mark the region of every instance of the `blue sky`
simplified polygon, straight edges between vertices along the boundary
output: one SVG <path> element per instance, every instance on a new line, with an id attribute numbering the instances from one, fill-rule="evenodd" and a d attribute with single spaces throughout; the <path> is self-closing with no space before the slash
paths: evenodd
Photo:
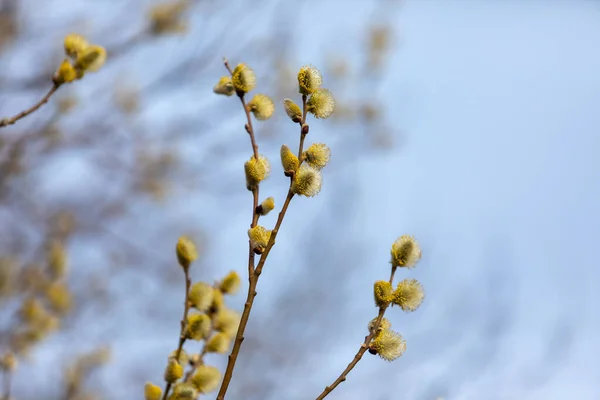
<path id="1" fill-rule="evenodd" d="M 423 246 L 423 260 L 418 267 L 400 276 L 420 279 L 428 292 L 424 305 L 414 314 L 393 313 L 390 318 L 408 341 L 408 352 L 392 364 L 366 356 L 330 399 L 472 399 L 583 400 L 600 398 L 600 384 L 594 372 L 600 371 L 600 297 L 597 290 L 600 280 L 594 248 L 600 233 L 600 213 L 596 204 L 600 194 L 599 135 L 600 105 L 600 3 L 591 1 L 445 1 L 407 0 L 394 12 L 376 14 L 370 1 L 305 2 L 294 18 L 292 58 L 299 64 L 324 65 L 324 54 L 352 54 L 365 26 L 375 21 L 389 22 L 395 27 L 396 46 L 376 95 L 386 107 L 388 122 L 402 134 L 402 145 L 385 152 L 367 152 L 350 166 L 335 168 L 358 154 L 343 151 L 344 130 L 326 122 L 315 121 L 310 130 L 315 140 L 330 143 L 334 156 L 320 197 L 295 200 L 260 283 L 255 311 L 260 317 L 272 313 L 270 299 L 305 277 L 302 260 L 294 261 L 297 244 L 307 240 L 309 229 L 317 229 L 333 242 L 330 251 L 356 257 L 357 263 L 340 275 L 347 298 L 324 298 L 323 308 L 332 309 L 342 300 L 346 315 L 337 332 L 329 332 L 321 352 L 310 356 L 311 364 L 299 367 L 292 378 L 284 371 L 271 371 L 257 379 L 268 379 L 279 391 L 278 399 L 312 398 L 347 365 L 365 334 L 365 325 L 375 314 L 371 298 L 372 282 L 387 275 L 389 245 L 401 234 L 414 234 Z M 238 265 L 246 252 L 247 196 L 203 193 L 178 203 L 170 218 L 179 221 L 194 215 L 205 226 L 216 226 L 207 264 Z M 127 369 L 144 364 L 150 381 L 160 379 L 164 359 L 150 354 L 167 354 L 174 344 L 179 310 L 172 320 L 147 321 L 147 314 L 130 317 L 135 330 L 111 329 L 115 352 L 114 367 L 101 374 L 101 383 L 112 386 Z M 213 67 L 187 90 L 172 94 L 184 102 L 152 98 L 144 105 L 148 124 L 160 123 L 160 113 L 173 112 L 191 116 L 207 102 L 197 94 L 208 92 L 221 73 L 218 53 Z M 163 44 L 163 57 L 136 78 L 143 83 L 179 52 L 196 48 L 193 36 L 175 45 Z M 345 185 L 355 194 L 344 202 L 353 212 L 344 218 L 344 233 L 336 232 L 334 211 L 339 188 Z M 164 297 L 178 311 L 180 292 L 164 294 L 155 283 L 140 288 L 140 297 Z M 126 383 L 113 387 L 118 396 L 138 396 L 139 387 Z M 233 60 L 245 57 L 235 43 L 224 43 L 221 50 Z M 296 10 L 290 5 L 268 10 L 284 21 Z M 196 214 L 200 203 L 205 210 L 217 210 L 224 205 L 240 212 Z M 283 196 L 286 181 L 272 178 L 270 190 Z M 226 171 L 243 191 L 243 176 L 234 167 Z M 137 62 L 148 65 L 152 49 L 144 49 L 136 57 Z M 123 315 L 135 314 L 136 304 L 122 302 Z M 273 161 L 277 159 L 277 145 L 264 148 Z M 217 99 L 210 106 L 224 108 L 230 99 Z M 139 329 L 152 329 L 153 335 L 140 339 Z M 49 357 L 58 347 L 51 345 L 41 352 Z M 336 247 L 335 239 L 358 246 Z M 247 35 L 262 36 L 260 27 Z M 248 155 L 239 153 L 239 166 Z"/>

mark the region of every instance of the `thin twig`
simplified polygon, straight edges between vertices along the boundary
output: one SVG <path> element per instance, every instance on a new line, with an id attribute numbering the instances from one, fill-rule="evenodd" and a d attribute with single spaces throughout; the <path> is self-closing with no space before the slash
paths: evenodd
<path id="1" fill-rule="evenodd" d="M 256 290 L 257 282 L 265 263 L 267 257 L 275 242 L 276 237 L 290 202 L 295 194 L 289 190 L 285 201 L 275 226 L 271 233 L 270 239 L 261 257 L 257 266 L 249 280 L 250 281 L 248 293 L 233 347 L 232 351 L 228 358 L 228 362 L 226 371 L 216 400 L 224 400 L 229 384 L 232 378 L 233 370 L 244 338 L 244 334 L 254 300 L 257 294 Z"/>
<path id="2" fill-rule="evenodd" d="M 364 354 L 368 349 L 371 342 L 375 336 L 379 328 L 379 326 L 384 316 L 387 306 L 383 307 L 380 307 L 378 315 L 372 327 L 372 329 L 366 337 L 352 360 L 344 370 L 331 385 L 327 386 L 315 400 L 322 400 L 334 390 L 338 385 L 346 380 L 348 374 L 357 364 L 360 361 Z M 389 282 L 392 283 L 396 268 L 392 266 Z"/>
<path id="3" fill-rule="evenodd" d="M 19 120 L 25 117 L 34 112 L 47 102 L 50 98 L 58 89 L 61 85 L 58 83 L 54 82 L 51 88 L 41 100 L 33 106 L 23 111 L 12 117 L 0 119 L 0 128 L 10 125 L 15 124 Z"/>
<path id="4" fill-rule="evenodd" d="M 273 229 L 268 243 L 260 258 L 258 265 L 254 268 L 255 257 L 251 244 L 249 250 L 249 284 L 247 297 L 242 314 L 231 353 L 228 358 L 228 362 L 221 386 L 216 400 L 224 400 L 227 391 L 233 375 L 233 371 L 244 339 L 244 333 L 247 325 L 254 300 L 257 294 L 256 289 L 258 281 L 267 258 L 274 244 L 277 235 L 286 213 L 294 194 L 291 190 L 293 176 L 290 180 L 290 188 L 275 225 Z M 243 95 L 238 95 L 242 102 L 248 121 L 246 128 L 250 136 L 255 157 L 258 158 L 258 149 L 254 137 L 254 132 L 249 111 L 245 103 Z M 303 118 L 301 124 L 301 133 L 306 117 L 306 97 L 303 95 Z M 254 204 L 253 211 L 258 205 L 258 188 L 253 191 L 254 197 Z M 258 221 L 259 215 L 254 211 L 253 218 L 251 227 L 255 227 Z M 304 138 L 305 134 L 301 134 L 299 149 L 299 155 L 301 155 Z M 232 75 L 232 71 L 226 59 L 224 59 L 224 65 Z"/>
<path id="5" fill-rule="evenodd" d="M 253 150 L 254 157 L 258 160 L 259 155 L 258 152 L 258 145 L 256 144 L 254 132 L 250 115 L 250 112 L 245 101 L 244 95 L 245 94 L 242 93 L 238 94 L 246 114 L 247 120 L 247 130 L 249 134 L 250 137 Z"/>
<path id="6" fill-rule="evenodd" d="M 189 310 L 189 290 L 191 285 L 191 281 L 189 276 L 189 272 L 187 268 L 184 268 L 185 278 L 185 301 L 184 308 L 183 317 L 181 321 L 180 336 L 179 340 L 178 347 L 175 354 L 175 361 L 179 362 L 181 352 L 186 339 L 185 335 L 185 331 L 187 323 L 187 317 Z M 166 400 L 169 392 L 171 388 L 172 384 L 168 382 L 165 387 L 163 394 L 162 400 Z"/>
<path id="7" fill-rule="evenodd" d="M 299 165 L 302 164 L 303 160 L 303 147 L 305 138 L 308 132 L 309 131 L 304 131 L 303 127 L 306 121 L 307 111 L 306 103 L 307 101 L 307 97 L 306 95 L 302 95 L 302 106 L 303 108 L 302 119 L 300 123 L 301 133 L 299 147 L 299 149 L 297 157 L 299 161 Z"/>
<path id="8" fill-rule="evenodd" d="M 233 71 L 230 66 L 227 59 L 225 58 L 224 57 L 223 61 L 226 68 L 230 74 L 231 75 L 233 76 Z"/>
<path id="9" fill-rule="evenodd" d="M 255 254 L 249 241 L 248 272 L 248 278 L 249 284 L 247 298 L 237 331 L 232 351 L 228 358 L 228 362 L 225 375 L 217 399 L 223 399 L 228 388 L 233 372 L 234 367 L 244 338 L 243 336 L 253 302 L 256 292 L 256 288 L 258 277 L 255 273 Z M 258 147 L 256 143 L 250 112 L 245 102 L 244 93 L 238 91 L 238 95 L 244 110 L 247 121 L 245 128 L 250 137 L 254 157 L 258 160 Z M 259 194 L 259 185 L 252 190 L 253 196 L 253 203 L 251 229 L 257 225 L 259 216 L 256 211 L 258 206 Z M 227 60 L 228 59 L 224 59 L 224 65 L 232 76 L 233 72 Z"/>

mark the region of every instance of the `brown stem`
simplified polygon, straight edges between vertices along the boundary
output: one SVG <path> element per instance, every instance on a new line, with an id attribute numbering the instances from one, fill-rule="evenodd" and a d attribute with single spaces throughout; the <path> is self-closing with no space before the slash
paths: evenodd
<path id="1" fill-rule="evenodd" d="M 257 209 L 259 205 L 259 189 L 258 185 L 254 191 L 253 189 L 253 215 L 252 219 L 251 228 L 255 227 L 257 225 L 260 215 L 259 213 L 258 215 Z"/>
<path id="2" fill-rule="evenodd" d="M 275 243 L 275 240 L 286 213 L 289 205 L 291 201 L 295 194 L 289 189 L 286 199 L 280 212 L 275 226 L 271 232 L 270 240 L 267 245 L 259 260 L 259 262 L 255 270 L 255 273 L 258 277 L 261 273 L 267 258 L 271 250 Z"/>
<path id="3" fill-rule="evenodd" d="M 247 325 L 254 300 L 257 294 L 256 289 L 259 278 L 267 258 L 275 242 L 276 237 L 294 194 L 291 190 L 291 180 L 290 183 L 290 188 L 275 225 L 273 229 L 268 243 L 259 261 L 258 265 L 254 269 L 255 256 L 251 244 L 249 247 L 249 262 L 248 266 L 249 274 L 249 286 L 246 300 L 234 342 L 232 350 L 229 356 L 225 373 L 217 396 L 217 400 L 224 400 L 227 391 L 233 375 L 233 371 L 244 339 L 244 333 Z M 250 136 L 255 158 L 258 158 L 258 147 L 255 141 L 254 132 L 251 120 L 250 112 L 245 102 L 243 93 L 237 93 L 242 103 L 247 119 L 246 129 Z M 253 215 L 251 227 L 255 227 L 258 221 L 259 215 L 255 212 L 258 205 L 258 188 L 253 191 L 254 196 L 253 211 Z M 306 96 L 303 96 L 303 102 L 304 110 L 301 128 L 305 121 L 306 115 Z M 223 63 L 231 75 L 232 71 L 226 58 Z M 304 135 L 301 135 L 301 140 L 299 149 L 301 154 Z"/>
<path id="4" fill-rule="evenodd" d="M 254 273 L 250 276 L 249 283 L 249 287 L 247 297 L 242 315 L 231 354 L 229 355 L 225 375 L 216 400 L 223 400 L 227 391 L 230 382 L 232 377 L 233 371 L 244 337 L 244 332 L 247 324 L 254 299 L 256 295 L 256 287 L 257 281 L 256 276 Z"/>
<path id="5" fill-rule="evenodd" d="M 307 105 L 306 107 L 307 101 L 307 95 L 302 95 L 303 114 L 302 117 L 301 125 L 302 125 L 306 122 L 307 112 Z"/>
<path id="6" fill-rule="evenodd" d="M 369 345 L 374 337 L 384 316 L 387 306 L 383 307 L 380 307 L 379 312 L 371 331 L 369 333 L 365 338 L 359 349 L 352 360 L 344 370 L 331 385 L 327 386 L 315 400 L 322 400 L 334 390 L 338 385 L 346 380 L 348 374 L 357 364 L 368 349 Z M 389 282 L 392 283 L 396 268 L 392 266 Z"/>
<path id="7" fill-rule="evenodd" d="M 300 142 L 299 146 L 298 155 L 297 157 L 299 161 L 299 164 L 302 164 L 303 160 L 303 147 L 306 134 L 302 133 L 301 134 Z"/>
<path id="8" fill-rule="evenodd" d="M 232 351 L 228 358 L 228 362 L 221 387 L 216 400 L 224 400 L 230 382 L 232 378 L 234 368 L 244 337 L 245 328 L 246 328 L 254 300 L 257 294 L 256 287 L 267 257 L 273 246 L 278 232 L 281 225 L 290 202 L 294 195 L 290 189 L 287 196 L 275 226 L 271 233 L 270 239 L 262 255 L 256 268 L 253 272 L 249 279 L 249 287 L 247 297 L 236 336 Z"/>
<path id="9" fill-rule="evenodd" d="M 302 106 L 303 108 L 302 119 L 300 123 L 300 127 L 301 131 L 298 155 L 297 157 L 299 161 L 299 165 L 302 164 L 303 158 L 303 148 L 304 142 L 306 135 L 305 130 L 304 132 L 303 127 L 306 121 L 307 112 L 307 108 L 306 104 L 307 100 L 307 96 L 306 95 L 302 95 Z"/>
<path id="10" fill-rule="evenodd" d="M 233 348 L 231 353 L 228 358 L 228 362 L 226 371 L 219 393 L 218 398 L 223 399 L 226 392 L 233 373 L 233 371 L 241 345 L 244 339 L 244 333 L 245 329 L 256 292 L 256 288 L 258 277 L 255 273 L 255 254 L 249 241 L 248 272 L 248 278 L 249 282 L 247 298 L 241 318 Z M 254 156 L 258 160 L 258 147 L 256 143 L 250 112 L 245 102 L 244 93 L 237 92 L 242 104 L 247 120 L 246 129 L 250 137 Z M 253 196 L 253 206 L 251 228 L 255 227 L 258 223 L 259 215 L 256 211 L 258 206 L 259 196 L 259 188 L 258 186 L 252 190 Z M 226 58 L 223 63 L 232 76 L 233 72 Z"/>
<path id="11" fill-rule="evenodd" d="M 227 59 L 225 58 L 224 57 L 223 61 L 226 68 L 230 74 L 231 75 L 233 75 L 233 71 L 230 66 Z"/>
<path id="12" fill-rule="evenodd" d="M 15 124 L 19 120 L 25 117 L 34 112 L 47 102 L 50 98 L 57 90 L 61 85 L 61 84 L 54 82 L 51 88 L 41 100 L 30 108 L 23 111 L 19 113 L 14 116 L 0 119 L 0 128 L 10 125 Z"/>
<path id="13" fill-rule="evenodd" d="M 341 383 L 345 381 L 347 375 L 356 365 L 361 359 L 364 354 L 367 350 L 370 343 L 373 338 L 382 319 L 385 312 L 385 308 L 380 308 L 379 314 L 375 323 L 374 330 L 367 335 L 353 359 L 344 370 L 332 384 L 326 387 L 320 395 L 315 400 L 322 400 L 331 392 Z"/>
<path id="14" fill-rule="evenodd" d="M 248 293 L 240 321 L 231 352 L 228 357 L 227 364 L 219 392 L 217 396 L 217 400 L 224 400 L 230 383 L 233 376 L 233 371 L 244 340 L 244 334 L 256 295 L 256 287 L 266 261 L 275 243 L 276 238 L 286 213 L 294 194 L 291 189 L 292 185 L 292 180 L 290 180 L 290 188 L 282 207 L 266 247 L 260 258 L 258 265 L 254 269 L 254 252 L 251 244 L 249 248 L 248 267 Z M 246 130 L 250 136 L 254 153 L 254 157 L 258 159 L 258 147 L 256 144 L 250 111 L 245 102 L 243 93 L 237 93 L 240 99 L 244 108 L 248 122 L 246 126 Z M 307 96 L 303 95 L 302 100 L 303 111 L 300 126 L 300 141 L 298 157 L 301 157 L 306 133 L 302 130 L 307 115 L 306 102 Z M 252 221 L 251 227 L 255 227 L 258 222 L 259 215 L 255 212 L 258 205 L 258 187 L 253 191 L 254 197 L 254 203 Z M 234 75 L 226 58 L 222 61 L 231 75 Z"/>
<path id="15" fill-rule="evenodd" d="M 187 317 L 189 310 L 189 291 L 191 284 L 188 268 L 184 268 L 185 278 L 185 301 L 184 308 L 183 317 L 180 323 L 180 335 L 177 349 L 175 355 L 175 360 L 179 361 L 180 355 L 184 344 L 186 340 L 185 333 L 187 322 Z M 164 390 L 162 400 L 166 400 L 172 385 L 171 383 L 167 383 Z"/>
<path id="16" fill-rule="evenodd" d="M 247 130 L 248 132 L 250 137 L 253 150 L 254 157 L 258 160 L 259 155 L 258 152 L 258 145 L 256 144 L 255 137 L 250 114 L 250 111 L 245 101 L 244 95 L 243 93 L 239 93 L 238 95 L 240 99 L 244 109 L 247 119 Z"/>
<path id="17" fill-rule="evenodd" d="M 390 284 L 393 284 L 393 280 L 395 273 L 397 269 L 397 267 L 395 266 L 393 266 L 391 272 L 390 278 L 389 280 Z"/>

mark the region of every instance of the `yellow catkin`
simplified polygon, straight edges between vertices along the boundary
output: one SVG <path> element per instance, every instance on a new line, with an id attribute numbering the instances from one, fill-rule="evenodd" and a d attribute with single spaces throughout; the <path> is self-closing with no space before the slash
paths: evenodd
<path id="1" fill-rule="evenodd" d="M 199 341 L 207 337 L 210 332 L 211 328 L 211 322 L 210 317 L 204 314 L 190 314 L 187 318 L 187 322 L 186 326 L 185 333 L 186 338 L 195 340 Z"/>
<path id="2" fill-rule="evenodd" d="M 312 94 L 315 90 L 319 89 L 322 83 L 322 76 L 319 70 L 315 67 L 311 65 L 306 65 L 301 68 L 298 74 L 299 92 L 304 95 Z"/>
<path id="3" fill-rule="evenodd" d="M 86 39 L 82 36 L 78 34 L 68 34 L 64 39 L 64 47 L 66 55 L 70 57 L 75 58 L 86 48 L 88 47 L 88 43 Z"/>
<path id="4" fill-rule="evenodd" d="M 229 336 L 222 332 L 218 332 L 211 337 L 206 344 L 206 348 L 208 352 L 220 353 L 224 353 L 228 351 L 231 340 Z"/>
<path id="5" fill-rule="evenodd" d="M 306 162 L 310 165 L 318 169 L 322 169 L 326 166 L 330 159 L 330 151 L 329 147 L 325 144 L 321 143 L 314 143 L 303 153 L 303 157 Z"/>
<path id="6" fill-rule="evenodd" d="M 296 175 L 291 188 L 293 193 L 309 197 L 316 196 L 320 192 L 322 185 L 322 177 L 319 170 L 307 164 L 303 164 L 299 169 Z"/>
<path id="7" fill-rule="evenodd" d="M 401 307 L 403 311 L 408 312 L 415 311 L 421 304 L 424 298 L 424 293 L 422 285 L 416 279 L 406 279 L 398 283 L 397 289 L 393 293 L 393 302 Z"/>
<path id="8" fill-rule="evenodd" d="M 302 111 L 298 105 L 290 99 L 284 99 L 283 101 L 284 109 L 289 118 L 295 123 L 300 123 L 302 120 Z"/>
<path id="9" fill-rule="evenodd" d="M 176 254 L 179 262 L 182 267 L 186 270 L 188 269 L 191 263 L 197 259 L 198 255 L 196 247 L 192 240 L 185 236 L 179 237 L 176 247 Z"/>
<path id="10" fill-rule="evenodd" d="M 374 294 L 375 304 L 379 307 L 386 307 L 392 300 L 392 295 L 393 289 L 391 283 L 388 281 L 381 280 L 375 282 L 374 287 Z"/>
<path id="11" fill-rule="evenodd" d="M 213 88 L 213 92 L 216 94 L 224 95 L 229 96 L 233 95 L 235 93 L 235 89 L 233 85 L 231 77 L 227 76 L 223 76 Z"/>
<path id="12" fill-rule="evenodd" d="M 403 235 L 394 242 L 391 249 L 391 262 L 393 267 L 403 267 L 410 268 L 414 267 L 421 257 L 421 250 L 415 239 L 411 236 L 407 235 Z"/>
<path id="13" fill-rule="evenodd" d="M 269 241 L 271 235 L 271 231 L 262 226 L 258 225 L 248 230 L 248 235 L 252 248 L 256 254 L 260 254 L 264 251 Z"/>
<path id="14" fill-rule="evenodd" d="M 179 357 L 178 359 L 176 358 L 177 352 L 177 350 L 175 350 L 170 353 L 168 358 L 171 359 L 171 358 L 177 360 L 182 366 L 188 364 L 189 360 L 189 356 L 183 348 L 179 353 Z"/>
<path id="15" fill-rule="evenodd" d="M 162 397 L 162 390 L 159 386 L 155 385 L 150 382 L 146 382 L 144 389 L 144 392 L 145 400 L 160 400 Z"/>
<path id="16" fill-rule="evenodd" d="M 253 156 L 245 163 L 246 182 L 248 190 L 253 190 L 258 186 L 260 182 L 267 178 L 271 170 L 269 161 L 265 156 L 259 155 L 258 159 Z"/>
<path id="17" fill-rule="evenodd" d="M 77 73 L 75 69 L 72 65 L 70 61 L 65 59 L 60 65 L 56 72 L 54 76 L 54 83 L 59 84 L 69 83 L 77 79 Z"/>
<path id="18" fill-rule="evenodd" d="M 257 94 L 249 101 L 247 106 L 249 111 L 252 112 L 257 120 L 265 120 L 269 119 L 273 115 L 275 107 L 273 101 L 268 96 L 261 94 Z"/>
<path id="19" fill-rule="evenodd" d="M 238 312 L 227 308 L 223 308 L 213 317 L 214 323 L 214 329 L 218 331 L 223 333 L 232 338 L 234 337 L 238 329 L 240 321 L 241 316 Z"/>
<path id="20" fill-rule="evenodd" d="M 377 332 L 384 330 L 390 329 L 391 327 L 391 322 L 386 318 L 382 318 L 382 319 L 379 325 Z M 375 325 L 377 318 L 374 318 L 369 322 L 368 327 L 370 333 L 373 329 Z"/>
<path id="21" fill-rule="evenodd" d="M 192 383 L 187 383 L 183 382 L 177 384 L 173 387 L 173 391 L 171 397 L 170 395 L 169 400 L 195 400 L 198 396 L 198 391 Z"/>
<path id="22" fill-rule="evenodd" d="M 234 271 L 232 271 L 226 275 L 220 283 L 219 287 L 221 291 L 225 294 L 235 294 L 239 289 L 241 283 L 241 279 L 238 273 Z"/>
<path id="23" fill-rule="evenodd" d="M 290 149 L 287 145 L 282 145 L 280 151 L 281 161 L 284 171 L 285 172 L 292 171 L 296 172 L 299 167 L 299 161 L 297 157 Z"/>
<path id="24" fill-rule="evenodd" d="M 213 288 L 213 300 L 210 309 L 211 312 L 218 312 L 224 305 L 224 298 L 223 294 L 219 288 Z"/>
<path id="25" fill-rule="evenodd" d="M 273 197 L 268 197 L 260 204 L 256 212 L 260 215 L 265 216 L 275 208 L 275 202 Z"/>
<path id="26" fill-rule="evenodd" d="M 79 53 L 75 62 L 75 68 L 85 72 L 94 72 L 100 69 L 104 64 L 106 60 L 107 54 L 106 49 L 101 46 L 96 45 L 92 45 L 87 47 L 80 53 Z"/>
<path id="27" fill-rule="evenodd" d="M 196 387 L 199 392 L 204 394 L 209 393 L 217 389 L 219 384 L 221 380 L 221 373 L 217 367 L 206 365 L 201 365 L 197 367 L 196 371 L 191 379 L 191 383 Z"/>
<path id="28" fill-rule="evenodd" d="M 49 305 L 54 311 L 61 315 L 65 314 L 71 307 L 72 301 L 71 294 L 66 284 L 59 282 L 55 282 L 46 288 L 45 294 Z"/>
<path id="29" fill-rule="evenodd" d="M 192 285 L 189 292 L 188 297 L 191 306 L 203 312 L 207 311 L 210 307 L 213 301 L 214 292 L 212 286 L 204 282 L 197 282 Z"/>
<path id="30" fill-rule="evenodd" d="M 158 4 L 152 7 L 149 12 L 150 30 L 154 35 L 165 34 L 178 34 L 186 31 L 187 27 L 185 23 L 181 20 L 184 13 L 190 3 L 188 0 L 177 0 L 173 1 L 169 0 L 169 2 Z"/>
<path id="31" fill-rule="evenodd" d="M 316 118 L 321 119 L 325 119 L 329 117 L 334 112 L 335 106 L 335 100 L 331 92 L 327 89 L 317 89 L 311 95 L 307 102 L 307 111 L 313 114 Z"/>
<path id="32" fill-rule="evenodd" d="M 164 374 L 164 378 L 167 383 L 173 383 L 180 379 L 183 375 L 183 367 L 177 361 L 173 359 L 169 359 L 169 361 Z"/>
<path id="33" fill-rule="evenodd" d="M 371 343 L 369 348 L 372 353 L 377 354 L 383 359 L 387 361 L 393 361 L 402 355 L 406 349 L 406 343 L 400 334 L 394 331 L 387 329 L 379 332 Z"/>
<path id="34" fill-rule="evenodd" d="M 256 84 L 256 76 L 253 70 L 245 64 L 242 63 L 237 65 L 233 71 L 232 78 L 232 82 L 236 90 L 245 94 L 255 88 Z"/>

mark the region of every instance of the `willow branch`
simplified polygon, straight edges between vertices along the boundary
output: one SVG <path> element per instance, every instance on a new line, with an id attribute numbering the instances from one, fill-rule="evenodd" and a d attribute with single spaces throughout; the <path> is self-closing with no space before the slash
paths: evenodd
<path id="1" fill-rule="evenodd" d="M 326 387 L 316 399 L 317 400 L 322 400 L 327 396 L 340 384 L 346 380 L 348 374 L 358 363 L 362 358 L 376 334 L 378 330 L 385 313 L 387 306 L 383 307 L 380 307 L 379 312 L 370 332 L 365 338 L 359 349 L 352 360 L 332 384 Z M 390 276 L 389 282 L 392 283 L 396 268 L 393 266 Z"/>
<path id="2" fill-rule="evenodd" d="M 39 109 L 43 105 L 48 102 L 51 96 L 57 91 L 61 84 L 54 82 L 51 88 L 41 100 L 30 108 L 23 111 L 19 113 L 14 116 L 0 119 L 0 128 L 11 125 L 15 124 L 19 120 L 29 115 Z"/>
<path id="3" fill-rule="evenodd" d="M 275 242 L 276 237 L 282 224 L 289 205 L 294 195 L 291 189 L 292 181 L 290 179 L 290 188 L 271 234 L 269 241 L 259 261 L 258 265 L 254 268 L 255 257 L 251 244 L 249 250 L 249 286 L 246 300 L 236 335 L 232 350 L 228 358 L 228 362 L 221 386 L 216 400 L 224 400 L 227 391 L 232 378 L 235 366 L 244 338 L 244 333 L 247 325 L 254 300 L 257 294 L 256 290 L 257 284 L 267 258 Z M 255 158 L 258 157 L 258 146 L 256 145 L 253 127 L 251 121 L 250 112 L 245 103 L 243 95 L 238 95 L 242 102 L 248 121 L 246 128 L 250 136 Z M 306 97 L 303 95 L 303 106 L 304 110 L 301 124 L 301 136 L 299 148 L 299 155 L 301 155 L 305 133 L 302 129 L 306 116 Z M 251 227 L 255 227 L 258 221 L 259 215 L 255 212 L 258 205 L 258 189 L 254 189 L 254 213 Z M 226 59 L 224 61 L 225 66 L 232 75 L 232 71 Z"/>
<path id="4" fill-rule="evenodd" d="M 189 276 L 189 272 L 187 268 L 184 268 L 185 276 L 185 297 L 184 310 L 182 319 L 180 323 L 180 335 L 177 349 L 175 355 L 175 360 L 179 361 L 181 352 L 184 344 L 186 340 L 185 333 L 186 326 L 187 322 L 187 317 L 189 310 L 189 290 L 191 285 L 191 281 Z M 164 390 L 162 400 L 166 400 L 172 385 L 171 383 L 167 383 Z"/>

